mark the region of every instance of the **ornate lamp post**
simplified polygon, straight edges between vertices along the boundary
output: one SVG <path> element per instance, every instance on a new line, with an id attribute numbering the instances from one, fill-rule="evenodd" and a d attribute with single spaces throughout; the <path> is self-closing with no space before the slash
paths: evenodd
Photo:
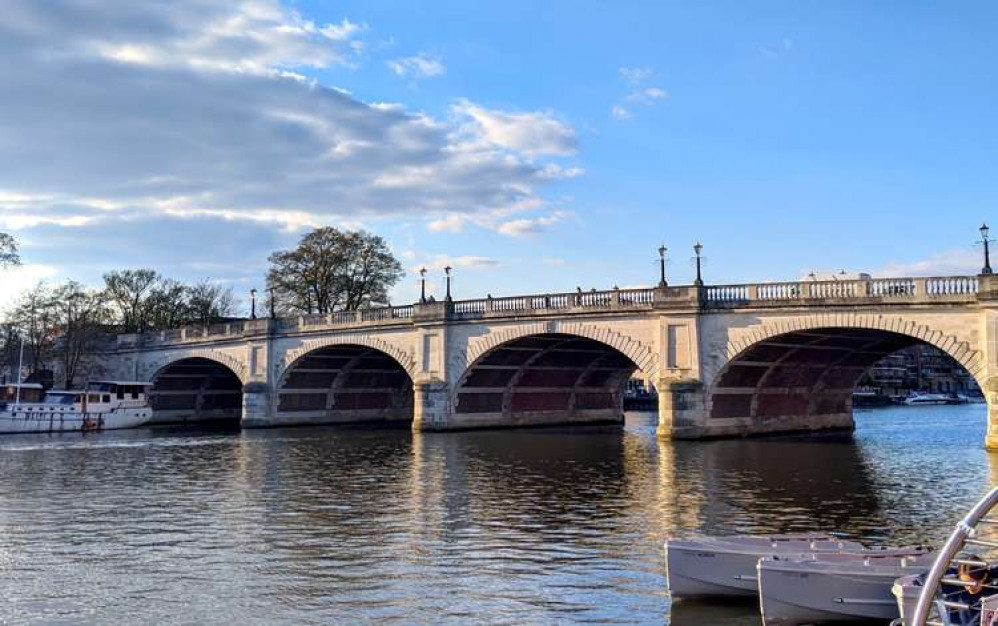
<path id="1" fill-rule="evenodd" d="M 421 283 L 421 293 L 419 302 L 424 305 L 427 301 L 426 296 L 426 280 L 425 278 L 427 271 L 425 267 L 421 267 L 419 271 Z"/>
<path id="2" fill-rule="evenodd" d="M 451 275 L 452 267 L 448 265 L 444 269 L 446 276 L 446 302 L 452 302 L 451 289 Z"/>
<path id="3" fill-rule="evenodd" d="M 702 274 L 701 270 L 703 245 L 698 241 L 694 246 L 696 265 L 696 273 L 695 286 L 699 287 L 703 286 Z"/>
<path id="4" fill-rule="evenodd" d="M 663 288 L 667 286 L 666 275 L 665 270 L 666 256 L 667 248 L 663 245 L 661 245 L 658 250 L 660 257 L 660 280 L 658 284 L 659 288 Z"/>
<path id="5" fill-rule="evenodd" d="M 989 245 L 990 241 L 989 236 L 989 226 L 985 223 L 980 227 L 980 231 L 984 247 L 984 266 L 981 271 L 982 274 L 987 275 L 994 274 L 990 264 L 990 256 Z"/>
<path id="6" fill-rule="evenodd" d="M 251 299 L 251 319 L 257 319 L 256 310 L 256 301 L 257 289 L 252 287 L 250 291 Z"/>
<path id="7" fill-rule="evenodd" d="M 275 289 L 272 285 L 268 290 L 270 294 L 270 319 L 276 319 L 276 302 Z"/>

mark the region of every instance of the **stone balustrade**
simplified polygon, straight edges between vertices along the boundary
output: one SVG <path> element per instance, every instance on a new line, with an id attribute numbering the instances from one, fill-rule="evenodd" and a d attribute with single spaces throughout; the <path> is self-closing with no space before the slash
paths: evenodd
<path id="1" fill-rule="evenodd" d="M 765 283 L 741 285 L 714 285 L 703 287 L 703 298 L 705 307 L 762 304 L 784 304 L 788 302 L 827 301 L 843 300 L 850 301 L 864 301 L 901 299 L 913 302 L 936 302 L 942 300 L 958 302 L 968 302 L 978 300 L 980 277 L 974 276 L 955 277 L 899 278 Z"/>
<path id="2" fill-rule="evenodd" d="M 991 276 L 958 276 L 952 277 L 903 278 L 758 283 L 733 285 L 688 286 L 584 291 L 435 302 L 280 318 L 276 320 L 260 319 L 118 336 L 119 346 L 164 345 L 233 339 L 262 334 L 292 334 L 333 329 L 374 328 L 437 321 L 462 321 L 499 318 L 624 312 L 659 308 L 720 309 L 760 306 L 859 304 L 866 302 L 901 301 L 913 303 L 968 302 L 998 295 L 998 282 Z M 983 280 L 989 281 L 984 289 L 980 284 Z"/>

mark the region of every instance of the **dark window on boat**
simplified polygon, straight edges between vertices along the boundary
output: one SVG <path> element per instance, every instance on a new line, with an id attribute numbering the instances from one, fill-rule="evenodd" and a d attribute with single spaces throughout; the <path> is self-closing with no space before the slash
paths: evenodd
<path id="1" fill-rule="evenodd" d="M 105 403 L 109 403 L 111 400 L 111 396 L 108 394 L 103 394 L 102 399 L 103 402 Z"/>
<path id="2" fill-rule="evenodd" d="M 116 395 L 117 399 L 121 400 L 124 399 L 124 390 L 122 387 L 118 387 L 116 391 Z"/>

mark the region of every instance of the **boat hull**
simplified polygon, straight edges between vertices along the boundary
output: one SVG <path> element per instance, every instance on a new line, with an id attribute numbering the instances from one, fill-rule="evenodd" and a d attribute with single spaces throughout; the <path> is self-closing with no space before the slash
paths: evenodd
<path id="1" fill-rule="evenodd" d="M 926 570 L 931 563 L 922 560 L 905 567 L 879 567 L 866 565 L 861 558 L 851 565 L 844 563 L 830 568 L 825 564 L 815 565 L 813 561 L 798 562 L 764 559 L 758 565 L 760 604 L 764 625 L 769 626 L 800 626 L 817 623 L 880 620 L 890 621 L 899 617 L 898 601 L 891 591 L 898 577 Z"/>
<path id="2" fill-rule="evenodd" d="M 86 414 L 50 412 L 12 411 L 0 412 L 0 434 L 41 433 L 80 432 L 137 428 L 147 424 L 151 417 L 151 408 L 146 410 L 120 411 L 109 413 L 90 413 Z"/>
<path id="3" fill-rule="evenodd" d="M 758 592 L 756 563 L 764 556 L 828 551 L 833 552 L 849 549 L 858 550 L 863 546 L 850 542 L 841 542 L 825 536 L 806 536 L 736 537 L 719 539 L 705 538 L 683 539 L 669 539 L 665 545 L 667 575 L 670 592 L 673 598 L 754 598 Z"/>

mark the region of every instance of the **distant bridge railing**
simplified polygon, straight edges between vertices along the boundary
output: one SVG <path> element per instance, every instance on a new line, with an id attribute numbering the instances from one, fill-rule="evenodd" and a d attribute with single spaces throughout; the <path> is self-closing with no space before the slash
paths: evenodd
<path id="1" fill-rule="evenodd" d="M 502 297 L 496 298 L 489 297 L 481 299 L 454 301 L 451 315 L 452 319 L 473 319 L 486 317 L 496 314 L 539 311 L 582 309 L 606 309 L 650 305 L 654 304 L 656 291 L 653 287 L 639 289 L 617 289 L 605 291 L 583 291 L 527 296 Z"/>
<path id="2" fill-rule="evenodd" d="M 568 315 L 604 312 L 622 313 L 661 308 L 720 310 L 750 306 L 775 307 L 791 305 L 813 305 L 860 304 L 864 302 L 955 303 L 976 301 L 981 290 L 980 276 L 959 276 L 955 277 L 899 278 L 757 283 L 749 284 L 617 289 L 601 291 L 587 291 L 433 302 L 269 319 L 256 319 L 119 336 L 119 345 L 155 345 L 222 340 L 273 332 L 298 333 L 311 331 L 409 325 L 421 321 L 459 321 L 534 315 L 541 316 L 561 313 Z M 994 285 L 987 288 L 990 297 L 995 297 Z"/>
<path id="3" fill-rule="evenodd" d="M 902 278 L 786 282 L 733 285 L 713 285 L 704 287 L 703 298 L 706 305 L 728 303 L 779 302 L 811 300 L 858 299 L 876 299 L 975 300 L 979 289 L 979 278 L 975 276 L 956 277 Z"/>

